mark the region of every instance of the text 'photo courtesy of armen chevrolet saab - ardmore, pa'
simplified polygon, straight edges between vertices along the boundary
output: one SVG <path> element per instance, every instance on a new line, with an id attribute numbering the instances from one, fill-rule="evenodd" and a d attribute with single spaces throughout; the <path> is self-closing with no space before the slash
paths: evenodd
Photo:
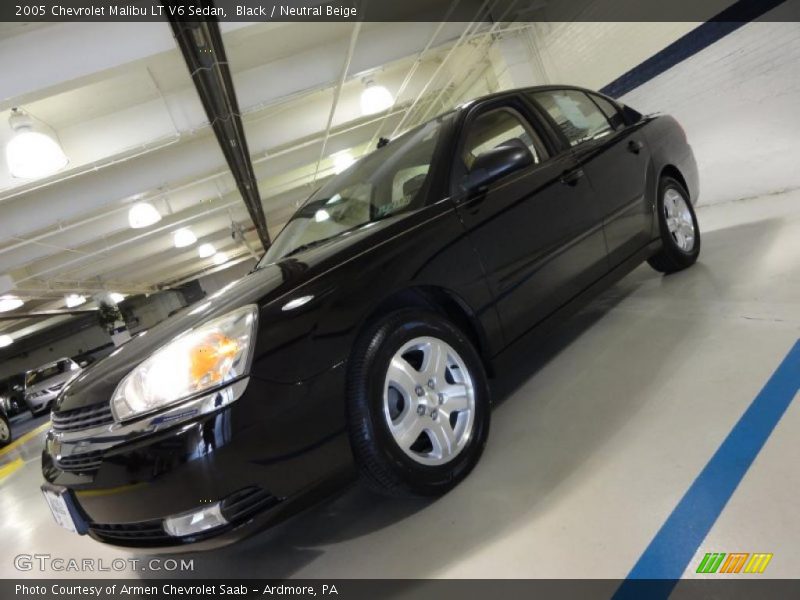
<path id="1" fill-rule="evenodd" d="M 797 437 L 800 380 L 800 157 L 800 0 L 711 0 L 705 3 L 608 0 L 411 0 L 407 3 L 210 1 L 52 2 L 0 6 L 0 528 L 0 597 L 259 596 L 413 597 L 780 598 L 797 596 L 800 474 L 791 460 Z"/>

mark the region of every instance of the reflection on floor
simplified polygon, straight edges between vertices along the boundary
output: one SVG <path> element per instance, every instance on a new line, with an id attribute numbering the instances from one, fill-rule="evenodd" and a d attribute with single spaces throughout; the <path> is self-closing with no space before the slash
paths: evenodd
<path id="1" fill-rule="evenodd" d="M 800 193 L 793 193 L 711 207 L 699 212 L 705 234 L 700 264 L 685 272 L 665 278 L 643 265 L 579 313 L 500 385 L 504 399 L 496 409 L 487 451 L 474 473 L 454 491 L 437 501 L 400 501 L 377 497 L 358 486 L 276 528 L 214 554 L 194 555 L 194 576 L 329 577 L 624 577 L 686 490 L 800 335 Z M 793 402 L 699 550 L 697 561 L 710 551 L 775 553 L 764 577 L 799 577 L 794 554 L 800 529 L 797 499 L 800 494 L 800 472 L 796 467 L 796 441 L 800 431 L 800 408 Z M 20 552 L 111 559 L 131 554 L 57 529 L 39 495 L 38 453 L 41 435 L 23 447 L 0 457 L 0 465 L 20 456 L 25 466 L 0 480 L 0 538 L 4 540 L 0 576 L 80 576 L 72 573 L 18 573 L 11 558 Z M 122 572 L 103 576 L 138 576 L 142 574 Z"/>

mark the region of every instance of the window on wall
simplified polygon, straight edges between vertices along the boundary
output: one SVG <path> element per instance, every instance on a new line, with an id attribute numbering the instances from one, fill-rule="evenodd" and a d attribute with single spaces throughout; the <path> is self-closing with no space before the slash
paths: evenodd
<path id="1" fill-rule="evenodd" d="M 598 107 L 585 93 L 574 90 L 557 90 L 553 91 L 539 92 L 531 94 L 532 99 L 545 109 L 561 130 L 569 142 L 573 146 L 609 135 L 614 130 L 606 116 Z"/>
<path id="2" fill-rule="evenodd" d="M 541 163 L 545 155 L 545 150 L 539 138 L 525 123 L 520 115 L 511 109 L 505 108 L 491 111 L 479 116 L 470 126 L 462 151 L 462 158 L 464 169 L 464 173 L 468 172 L 477 157 L 490 150 L 502 146 L 517 146 L 526 148 L 531 154 L 535 164 Z"/>

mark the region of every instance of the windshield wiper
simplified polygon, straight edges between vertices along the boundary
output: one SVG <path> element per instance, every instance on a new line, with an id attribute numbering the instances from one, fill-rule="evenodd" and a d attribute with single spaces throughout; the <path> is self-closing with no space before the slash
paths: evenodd
<path id="1" fill-rule="evenodd" d="M 340 236 L 342 234 L 337 234 L 332 236 L 331 236 L 312 241 L 301 245 L 294 248 L 282 256 L 281 258 L 286 258 L 314 247 Z"/>

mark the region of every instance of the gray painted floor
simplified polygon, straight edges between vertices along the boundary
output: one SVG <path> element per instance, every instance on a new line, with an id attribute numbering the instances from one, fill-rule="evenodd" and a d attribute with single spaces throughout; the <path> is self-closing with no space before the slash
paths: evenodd
<path id="1" fill-rule="evenodd" d="M 329 502 L 245 542 L 214 553 L 194 555 L 194 576 L 331 577 L 506 577 L 623 578 L 711 456 L 800 335 L 800 192 L 703 208 L 699 216 L 704 233 L 701 260 L 693 269 L 665 278 L 644 265 L 593 302 L 562 329 L 504 385 L 511 390 L 495 412 L 490 439 L 481 463 L 462 485 L 438 501 L 400 501 L 377 497 L 357 485 Z M 797 437 L 800 433 L 800 408 L 795 398 L 700 548 L 686 575 L 690 577 L 705 552 L 772 552 L 775 556 L 762 577 L 800 577 L 796 553 L 800 529 Z M 118 558 L 132 554 L 58 529 L 39 495 L 38 453 L 41 436 L 35 436 L 19 450 L 0 457 L 0 466 L 20 456 L 25 464 L 0 479 L 1 549 L 0 576 L 80 576 L 72 573 L 19 573 L 13 567 L 13 556 L 20 553 L 47 553 L 62 557 Z M 141 576 L 126 570 L 105 576 Z"/>

